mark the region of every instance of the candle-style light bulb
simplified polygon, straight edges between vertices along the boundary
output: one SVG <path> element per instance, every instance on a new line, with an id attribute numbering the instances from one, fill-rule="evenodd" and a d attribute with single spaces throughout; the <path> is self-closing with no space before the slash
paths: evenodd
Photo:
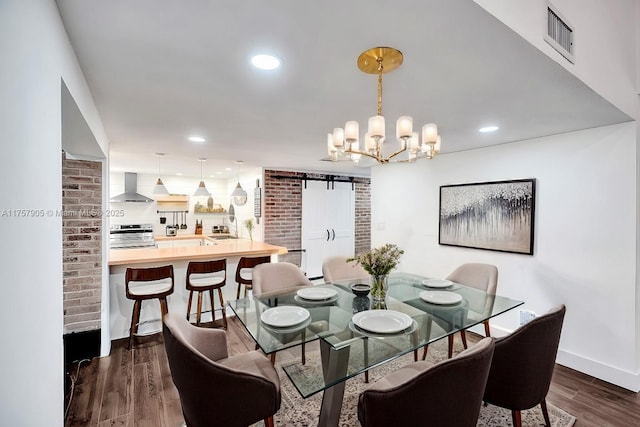
<path id="1" fill-rule="evenodd" d="M 378 115 L 369 118 L 368 125 L 368 132 L 372 138 L 383 138 L 385 134 L 385 120 L 383 116 Z"/>
<path id="2" fill-rule="evenodd" d="M 359 125 L 357 121 L 347 121 L 344 129 L 345 135 L 345 141 L 351 144 L 359 140 Z"/>
<path id="3" fill-rule="evenodd" d="M 407 139 L 411 137 L 413 132 L 413 126 L 412 128 L 413 122 L 412 117 L 408 116 L 402 116 L 398 118 L 396 125 L 396 133 L 397 139 Z"/>

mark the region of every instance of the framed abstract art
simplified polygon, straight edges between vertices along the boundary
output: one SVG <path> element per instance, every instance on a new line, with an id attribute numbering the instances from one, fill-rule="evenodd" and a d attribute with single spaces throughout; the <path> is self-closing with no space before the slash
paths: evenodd
<path id="1" fill-rule="evenodd" d="M 440 186 L 439 244 L 446 245 L 533 255 L 534 245 L 535 203 L 535 179 L 514 180 Z"/>

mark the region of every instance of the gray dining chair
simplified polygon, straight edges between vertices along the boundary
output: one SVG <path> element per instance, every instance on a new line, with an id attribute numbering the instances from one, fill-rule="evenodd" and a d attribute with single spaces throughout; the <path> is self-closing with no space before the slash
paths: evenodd
<path id="1" fill-rule="evenodd" d="M 535 407 L 539 404 L 547 427 L 551 426 L 546 404 L 546 398 L 552 378 L 566 307 L 562 305 L 558 305 L 545 314 L 532 320 L 509 335 L 496 340 L 495 350 L 484 395 L 485 402 L 511 410 L 514 427 L 521 427 L 521 411 Z"/>
<path id="2" fill-rule="evenodd" d="M 335 283 L 340 281 L 344 281 L 362 279 L 368 279 L 369 275 L 362 266 L 354 262 L 347 262 L 348 257 L 344 256 L 333 256 L 324 259 L 322 265 L 323 280 L 327 283 Z"/>
<path id="3" fill-rule="evenodd" d="M 436 426 L 476 427 L 494 348 L 494 338 L 484 338 L 475 345 L 453 358 L 434 364 L 424 361 L 412 363 L 389 374 L 374 383 L 359 396 L 358 409 L 358 418 L 363 427 L 394 426 L 413 427 Z"/>
<path id="4" fill-rule="evenodd" d="M 450 274 L 445 279 L 487 292 L 484 298 L 477 298 L 470 301 L 467 314 L 468 318 L 473 319 L 474 313 L 478 313 L 480 318 L 486 318 L 485 313 L 490 313 L 492 309 L 497 287 L 498 277 L 498 270 L 496 266 L 490 264 L 476 263 L 465 263 L 458 267 Z M 448 356 L 451 357 L 453 352 L 454 334 L 448 335 Z M 461 329 L 460 334 L 464 349 L 468 348 L 465 329 Z M 490 328 L 488 319 L 483 321 L 486 338 L 490 336 Z M 423 361 L 427 356 L 428 346 L 424 346 Z"/>
<path id="5" fill-rule="evenodd" d="M 172 379 L 179 393 L 182 410 L 187 427 L 206 427 L 214 425 L 222 425 L 232 427 L 245 427 L 264 419 L 265 427 L 274 427 L 273 416 L 279 409 L 281 404 L 280 382 L 276 371 L 270 362 L 262 353 L 255 351 L 229 357 L 227 348 L 226 331 L 218 329 L 201 328 L 191 324 L 183 317 L 169 313 L 163 317 L 163 336 Z"/>

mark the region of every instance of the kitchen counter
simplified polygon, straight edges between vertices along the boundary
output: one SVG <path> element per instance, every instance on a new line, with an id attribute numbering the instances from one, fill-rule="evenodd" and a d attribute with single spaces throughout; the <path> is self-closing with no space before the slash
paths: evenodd
<path id="1" fill-rule="evenodd" d="M 181 260 L 202 260 L 229 257 L 273 255 L 288 253 L 286 248 L 265 243 L 243 239 L 224 239 L 222 240 L 214 240 L 215 244 L 208 246 L 201 246 L 161 248 L 119 249 L 113 249 L 109 251 L 109 266 L 126 265 L 161 262 L 171 262 Z M 174 237 L 164 237 L 175 240 L 208 237 L 201 235 L 183 235 Z"/>
<path id="2" fill-rule="evenodd" d="M 173 237 L 163 236 L 158 241 L 208 239 L 207 245 L 169 247 L 161 248 L 113 249 L 109 251 L 109 340 L 128 337 L 133 301 L 126 298 L 125 289 L 125 272 L 128 267 L 143 268 L 172 265 L 174 270 L 174 291 L 167 299 L 170 312 L 185 316 L 190 292 L 186 290 L 186 271 L 190 261 L 226 259 L 226 284 L 222 289 L 224 301 L 236 299 L 235 273 L 240 257 L 247 256 L 252 257 L 270 255 L 272 262 L 278 262 L 278 255 L 287 253 L 287 248 L 245 239 L 228 239 L 216 240 L 217 234 L 212 238 L 207 235 L 184 234 Z M 160 308 L 157 300 L 143 302 L 139 333 L 144 334 L 160 332 L 162 326 Z M 203 322 L 211 320 L 211 305 L 206 294 L 203 300 Z M 216 320 L 221 318 L 220 310 L 228 308 L 220 307 L 216 297 L 215 302 Z M 232 314 L 229 308 L 228 315 Z"/>

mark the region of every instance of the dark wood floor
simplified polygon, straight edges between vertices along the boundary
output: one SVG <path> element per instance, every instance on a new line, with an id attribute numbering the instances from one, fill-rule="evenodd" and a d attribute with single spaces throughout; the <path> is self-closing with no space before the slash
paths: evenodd
<path id="1" fill-rule="evenodd" d="M 179 398 L 171 379 L 161 335 L 157 334 L 139 339 L 131 352 L 126 349 L 126 341 L 120 340 L 113 343 L 111 355 L 80 364 L 69 371 L 77 377 L 65 423 L 65 427 L 94 426 L 100 427 L 119 426 L 177 427 L 183 425 Z M 557 365 L 547 401 L 577 417 L 576 427 L 597 427 L 614 426 L 619 427 L 640 426 L 640 397 L 636 394 L 567 368 Z M 230 318 L 227 337 L 230 355 L 242 353 L 253 349 L 254 343 L 235 318 Z M 472 340 L 478 339 L 469 334 Z"/>

